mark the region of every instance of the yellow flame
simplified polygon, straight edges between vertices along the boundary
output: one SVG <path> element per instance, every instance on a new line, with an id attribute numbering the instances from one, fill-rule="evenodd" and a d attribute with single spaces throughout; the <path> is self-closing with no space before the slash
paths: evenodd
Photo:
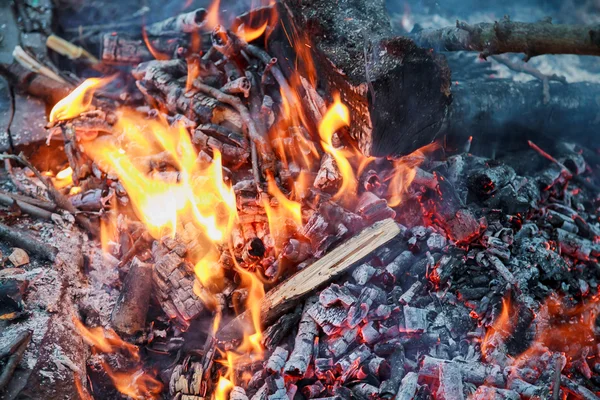
<path id="1" fill-rule="evenodd" d="M 83 144 L 85 152 L 99 165 L 106 170 L 116 174 L 126 191 L 139 218 L 146 226 L 150 234 L 157 239 L 167 234 L 174 235 L 179 227 L 190 221 L 201 228 L 210 241 L 220 243 L 226 236 L 231 226 L 231 221 L 236 218 L 236 204 L 233 189 L 225 184 L 223 179 L 220 153 L 215 150 L 213 163 L 203 169 L 196 161 L 196 152 L 186 129 L 182 127 L 171 127 L 164 121 L 146 121 L 139 115 L 128 112 L 122 114 L 116 129 L 121 128 L 123 146 L 118 146 L 116 140 L 107 140 L 101 137 L 91 142 Z M 149 154 L 165 154 L 174 168 L 168 177 L 176 177 L 175 181 L 165 178 L 161 171 L 150 171 L 144 170 L 147 166 L 138 164 L 134 159 L 144 153 Z"/>
<path id="2" fill-rule="evenodd" d="M 58 172 L 53 180 L 53 184 L 57 189 L 61 189 L 69 186 L 73 184 L 73 178 L 72 180 L 73 171 L 71 167 L 68 167 Z"/>
<path id="3" fill-rule="evenodd" d="M 342 183 L 333 199 L 338 199 L 342 196 L 355 196 L 357 191 L 357 181 L 350 163 L 348 157 L 347 153 L 334 147 L 332 142 L 334 133 L 338 130 L 350 124 L 350 115 L 347 106 L 343 104 L 338 96 L 336 96 L 333 103 L 329 108 L 319 126 L 319 133 L 321 138 L 323 149 L 332 156 L 335 160 L 342 177 Z"/>
<path id="4" fill-rule="evenodd" d="M 74 118 L 78 116 L 83 112 L 88 111 L 91 105 L 94 93 L 99 88 L 104 86 L 114 78 L 110 77 L 108 78 L 90 78 L 85 80 L 82 84 L 72 91 L 69 95 L 58 102 L 52 109 L 50 113 L 49 120 L 50 123 Z"/>

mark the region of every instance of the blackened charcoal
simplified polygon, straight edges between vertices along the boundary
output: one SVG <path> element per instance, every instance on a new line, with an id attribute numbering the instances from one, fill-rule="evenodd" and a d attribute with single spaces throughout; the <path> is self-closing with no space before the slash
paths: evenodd
<path id="1" fill-rule="evenodd" d="M 276 378 L 271 377 L 267 378 L 266 385 L 267 383 L 268 390 L 270 394 L 267 397 L 268 400 L 289 400 L 287 395 L 287 391 L 283 377 L 280 376 Z"/>
<path id="2" fill-rule="evenodd" d="M 280 317 L 277 322 L 269 326 L 265 331 L 264 340 L 264 344 L 267 349 L 271 349 L 278 345 L 290 332 L 294 328 L 298 325 L 302 312 L 302 307 L 300 304 L 292 313 L 286 314 Z"/>
<path id="3" fill-rule="evenodd" d="M 474 171 L 469 176 L 467 183 L 470 192 L 481 199 L 486 199 L 494 193 L 512 182 L 517 176 L 513 168 L 512 167 L 502 164 L 493 167 L 489 167 Z"/>
<path id="4" fill-rule="evenodd" d="M 442 400 L 459 400 L 464 399 L 462 375 L 460 368 L 456 363 L 441 363 L 439 370 L 439 385 L 436 398 Z"/>
<path id="5" fill-rule="evenodd" d="M 427 246 L 429 250 L 434 251 L 439 251 L 443 249 L 446 245 L 447 241 L 446 237 L 440 234 L 436 233 L 432 233 L 427 240 Z"/>
<path id="6" fill-rule="evenodd" d="M 387 360 L 381 357 L 374 356 L 368 361 L 367 365 L 369 373 L 379 379 L 389 379 L 391 370 L 391 366 Z"/>
<path id="7" fill-rule="evenodd" d="M 316 374 L 319 379 L 323 379 L 325 377 L 325 373 L 332 370 L 334 366 L 332 357 L 327 357 L 325 358 L 318 358 L 314 360 L 315 370 Z"/>
<path id="8" fill-rule="evenodd" d="M 389 399 L 395 396 L 398 392 L 401 382 L 405 375 L 405 365 L 404 367 L 405 359 L 404 349 L 402 346 L 398 346 L 390 357 L 391 377 L 381 384 L 379 390 L 380 396 L 383 398 Z"/>
<path id="9" fill-rule="evenodd" d="M 401 344 L 399 339 L 393 338 L 388 340 L 377 343 L 374 347 L 374 351 L 376 355 L 385 358 L 392 354 Z"/>
<path id="10" fill-rule="evenodd" d="M 335 336 L 331 336 L 326 339 L 325 344 L 328 350 L 334 357 L 338 358 L 344 355 L 348 350 L 356 341 L 359 331 L 359 327 L 345 329 L 341 334 Z"/>
<path id="11" fill-rule="evenodd" d="M 362 400 L 374 400 L 380 392 L 378 388 L 367 383 L 359 383 L 359 384 L 352 386 L 351 390 L 354 395 L 357 399 Z"/>
<path id="12" fill-rule="evenodd" d="M 420 290 L 422 286 L 421 282 L 417 281 L 403 294 L 402 295 L 399 300 L 399 303 L 402 304 L 406 305 L 411 303 L 413 299 Z"/>
<path id="13" fill-rule="evenodd" d="M 443 255 L 438 263 L 436 268 L 434 272 L 434 275 L 439 283 L 443 285 L 447 283 L 450 278 L 455 270 L 457 270 L 460 266 L 464 264 L 464 261 L 450 255 Z"/>
<path id="14" fill-rule="evenodd" d="M 429 228 L 428 228 L 424 226 L 416 226 L 410 229 L 409 228 L 408 234 L 410 237 L 414 237 L 418 240 L 422 240 L 426 237 L 429 232 Z"/>
<path id="15" fill-rule="evenodd" d="M 429 324 L 427 318 L 427 310 L 408 306 L 404 306 L 403 310 L 404 314 L 405 327 L 408 332 L 423 332 L 427 330 Z"/>
<path id="16" fill-rule="evenodd" d="M 266 382 L 265 382 L 252 397 L 251 400 L 267 400 L 268 396 L 268 387 Z"/>
<path id="17" fill-rule="evenodd" d="M 521 397 L 526 398 L 547 398 L 549 390 L 546 386 L 539 386 L 533 385 L 521 379 L 514 378 L 508 380 L 508 389 L 512 390 L 518 393 Z"/>
<path id="18" fill-rule="evenodd" d="M 378 321 L 388 319 L 391 315 L 392 311 L 392 307 L 390 305 L 384 304 L 379 304 L 376 309 L 371 309 L 371 310 L 368 315 L 368 319 L 372 321 Z"/>
<path id="19" fill-rule="evenodd" d="M 358 285 L 364 285 L 372 278 L 376 271 L 374 267 L 368 263 L 364 263 L 355 268 L 355 269 L 352 273 L 353 278 Z"/>
<path id="20" fill-rule="evenodd" d="M 531 239 L 524 237 L 515 241 L 515 247 L 520 259 L 528 262 L 540 270 L 542 279 L 557 280 L 564 279 L 569 272 L 569 266 L 563 258 L 558 253 L 547 248 L 548 244 L 544 238 L 536 237 Z"/>
<path id="21" fill-rule="evenodd" d="M 344 286 L 340 286 L 336 284 L 332 284 L 322 291 L 319 296 L 319 300 L 321 304 L 325 307 L 329 307 L 334 305 L 339 304 L 349 307 L 356 302 L 356 297 L 354 297 L 348 288 Z"/>
<path id="22" fill-rule="evenodd" d="M 501 239 L 497 237 L 489 235 L 489 236 L 484 235 L 482 239 L 482 243 L 486 248 L 488 253 L 496 256 L 500 258 L 505 261 L 509 260 L 511 256 L 510 250 L 508 244 Z"/>
<path id="23" fill-rule="evenodd" d="M 421 365 L 419 372 L 419 376 L 430 378 L 439 378 L 439 365 L 446 363 L 457 363 L 464 381 L 472 383 L 476 385 L 481 385 L 486 382 L 495 386 L 504 386 L 505 380 L 501 370 L 499 366 L 481 363 L 482 362 L 456 360 L 452 361 L 433 358 L 429 356 L 425 356 Z"/>
<path id="24" fill-rule="evenodd" d="M 266 370 L 270 373 L 274 374 L 275 373 L 280 373 L 284 366 L 288 356 L 289 352 L 285 349 L 281 347 L 277 347 L 273 352 L 269 358 L 265 366 Z"/>
<path id="25" fill-rule="evenodd" d="M 348 370 L 356 362 L 360 363 L 368 359 L 371 355 L 371 350 L 367 346 L 363 344 L 354 350 L 349 354 L 337 361 L 335 365 L 337 370 L 342 374 Z"/>
<path id="26" fill-rule="evenodd" d="M 311 399 L 316 398 L 325 390 L 325 386 L 320 382 L 322 381 L 317 380 L 314 384 L 310 385 L 308 385 L 302 388 L 302 392 L 306 398 Z"/>
<path id="27" fill-rule="evenodd" d="M 247 396 L 245 391 L 242 387 L 238 386 L 235 386 L 231 391 L 229 396 L 229 400 L 248 400 L 248 396 Z"/>
<path id="28" fill-rule="evenodd" d="M 352 392 L 349 388 L 342 386 L 338 386 L 333 389 L 333 394 L 344 400 L 350 400 L 352 397 Z"/>
<path id="29" fill-rule="evenodd" d="M 371 307 L 375 303 L 384 303 L 386 300 L 385 292 L 377 288 L 366 287 L 362 290 L 361 294 L 354 305 L 348 310 L 347 319 L 348 324 L 351 328 L 356 326 L 365 319 Z"/>
<path id="30" fill-rule="evenodd" d="M 321 326 L 328 324 L 332 325 L 335 327 L 341 327 L 346 320 L 348 316 L 348 312 L 344 306 L 338 305 L 330 307 L 325 307 L 320 303 L 316 303 L 306 312 Z"/>
<path id="31" fill-rule="evenodd" d="M 396 400 L 410 400 L 414 399 L 418 386 L 418 374 L 414 372 L 410 372 L 402 379 L 399 390 L 396 396 Z"/>
<path id="32" fill-rule="evenodd" d="M 590 255 L 596 256 L 600 255 L 600 247 L 589 240 L 581 237 L 562 229 L 556 229 L 558 243 L 562 252 L 576 258 L 581 261 L 587 261 L 590 259 Z"/>
<path id="33" fill-rule="evenodd" d="M 404 251 L 389 264 L 386 267 L 386 271 L 395 277 L 397 280 L 402 279 L 403 275 L 408 271 L 414 262 L 415 258 L 413 254 L 409 251 Z"/>
<path id="34" fill-rule="evenodd" d="M 303 376 L 307 369 L 313 354 L 314 339 L 318 334 L 318 328 L 316 323 L 312 317 L 308 314 L 308 311 L 313 305 L 318 304 L 316 296 L 306 300 L 303 313 L 300 321 L 297 335 L 295 341 L 294 348 L 288 360 L 285 365 L 284 370 L 288 375 L 299 376 Z"/>
<path id="35" fill-rule="evenodd" d="M 377 341 L 378 341 L 381 336 L 381 334 L 374 324 L 376 323 L 372 321 L 368 321 L 361 329 L 361 333 L 364 341 L 369 344 L 373 344 Z"/>
<path id="36" fill-rule="evenodd" d="M 475 392 L 470 399 L 475 400 L 519 400 L 521 399 L 520 395 L 516 392 L 511 390 L 501 389 L 489 386 L 479 386 Z"/>

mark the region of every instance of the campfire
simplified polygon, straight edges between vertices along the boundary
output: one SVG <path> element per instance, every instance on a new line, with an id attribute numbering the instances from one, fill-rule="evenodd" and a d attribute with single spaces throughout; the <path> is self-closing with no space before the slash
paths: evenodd
<path id="1" fill-rule="evenodd" d="M 17 46 L 14 64 L 0 70 L 21 88 L 50 103 L 41 143 L 28 148 L 11 139 L 12 153 L 4 153 L 6 191 L 0 191 L 0 203 L 6 206 L 0 230 L 5 255 L 0 273 L 2 316 L 0 388 L 8 398 L 33 397 L 97 399 L 101 398 L 255 400 L 328 399 L 597 399 L 600 392 L 598 331 L 600 232 L 597 152 L 574 140 L 531 140 L 505 157 L 485 158 L 470 152 L 478 133 L 446 141 L 451 85 L 447 63 L 430 49 L 435 32 L 416 32 L 415 41 L 427 40 L 428 46 L 418 48 L 409 37 L 378 38 L 357 48 L 360 39 L 346 33 L 358 25 L 383 34 L 376 5 L 366 15 L 352 5 L 301 5 L 293 1 L 265 2 L 233 16 L 216 0 L 207 8 L 189 8 L 160 22 L 142 23 L 140 31 L 100 31 L 90 48 L 80 27 L 79 45 L 52 34 L 45 45 L 74 64 L 85 79 L 61 73 Z M 486 56 L 516 49 L 498 39 L 498 44 L 472 46 Z M 539 103 L 553 108 L 550 82 L 545 80 Z M 486 28 L 459 23 L 458 29 L 474 35 Z M 596 54 L 588 46 L 575 42 L 573 54 Z M 341 20 L 315 27 L 339 11 Z"/>

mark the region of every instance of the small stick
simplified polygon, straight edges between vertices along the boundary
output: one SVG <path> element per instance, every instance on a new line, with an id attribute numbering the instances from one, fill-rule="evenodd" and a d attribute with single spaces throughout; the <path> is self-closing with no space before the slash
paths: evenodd
<path id="1" fill-rule="evenodd" d="M 556 74 L 548 75 L 543 74 L 542 72 L 528 63 L 522 62 L 513 62 L 508 56 L 503 54 L 504 55 L 492 55 L 491 58 L 497 62 L 504 65 L 513 71 L 528 74 L 540 80 L 543 86 L 543 100 L 546 105 L 550 100 L 550 88 L 549 81 L 556 81 L 565 84 L 567 83 L 566 78 Z"/>
<path id="2" fill-rule="evenodd" d="M 560 162 L 551 155 L 542 149 L 530 140 L 528 140 L 528 143 L 530 147 L 536 151 L 545 158 L 553 162 L 559 166 L 561 167 L 561 168 L 566 174 L 570 179 L 572 176 L 571 172 L 567 169 L 565 165 Z"/>
<path id="3" fill-rule="evenodd" d="M 126 264 L 134 257 L 143 246 L 152 241 L 152 238 L 148 232 L 144 231 L 135 241 L 132 246 L 122 258 L 118 264 L 118 268 L 122 268 Z"/>
<path id="4" fill-rule="evenodd" d="M 30 197 L 22 195 L 15 193 L 11 193 L 0 191 L 1 195 L 7 196 L 14 200 L 26 203 L 51 212 L 55 212 L 57 208 L 55 204 L 49 201 Z"/>
<path id="5" fill-rule="evenodd" d="M 8 159 L 17 161 L 31 170 L 36 176 L 46 187 L 52 200 L 55 202 L 58 207 L 69 212 L 69 213 L 73 214 L 77 222 L 93 236 L 97 236 L 98 232 L 97 228 L 91 224 L 90 220 L 84 216 L 78 213 L 78 210 L 73 205 L 68 198 L 58 191 L 26 158 L 21 152 L 19 155 L 7 154 L 0 154 L 0 160 L 4 159 L 4 160 Z"/>
<path id="6" fill-rule="evenodd" d="M 23 212 L 33 217 L 44 219 L 51 220 L 53 212 L 51 212 L 28 203 L 21 200 L 18 200 L 9 195 L 5 193 L 0 191 L 0 204 L 3 204 L 7 206 L 11 206 L 15 205 Z"/>
<path id="7" fill-rule="evenodd" d="M 221 102 L 232 106 L 240 115 L 248 131 L 248 134 L 252 142 L 256 144 L 257 154 L 259 150 L 263 162 L 263 168 L 271 171 L 274 160 L 268 148 L 267 142 L 263 136 L 261 136 L 255 124 L 247 107 L 243 105 L 242 101 L 238 97 L 226 94 L 219 90 L 196 80 L 192 85 L 201 92 L 212 97 Z M 257 161 L 258 157 L 258 153 L 256 158 L 253 157 L 253 164 L 257 164 L 253 166 L 253 171 L 258 169 Z M 256 181 L 256 185 L 260 185 L 260 181 Z"/>
<path id="8" fill-rule="evenodd" d="M 17 351 L 19 347 L 24 341 L 28 340 L 31 335 L 31 332 L 26 330 L 22 332 L 9 344 L 0 350 L 0 361 L 8 357 L 9 357 Z"/>
<path id="9" fill-rule="evenodd" d="M 26 335 L 19 335 L 16 342 L 19 342 L 18 346 L 10 356 L 8 360 L 0 377 L 0 391 L 2 391 L 10 381 L 14 372 L 21 360 L 30 341 L 32 334 L 30 331 L 26 331 Z"/>
<path id="10" fill-rule="evenodd" d="M 56 248 L 40 241 L 29 235 L 12 228 L 4 224 L 0 224 L 0 239 L 5 240 L 13 245 L 24 249 L 33 254 L 35 254 L 42 258 L 50 261 L 54 261 L 58 252 Z"/>

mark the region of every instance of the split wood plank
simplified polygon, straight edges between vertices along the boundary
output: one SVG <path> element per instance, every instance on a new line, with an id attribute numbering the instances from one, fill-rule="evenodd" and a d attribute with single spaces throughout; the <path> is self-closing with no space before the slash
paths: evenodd
<path id="1" fill-rule="evenodd" d="M 263 326 L 270 324 L 282 315 L 295 307 L 298 303 L 311 294 L 348 270 L 374 251 L 387 243 L 400 233 L 400 226 L 392 219 L 385 219 L 365 229 L 360 233 L 337 247 L 320 259 L 298 272 L 266 294 L 261 303 L 261 322 Z M 233 340 L 242 333 L 245 326 L 251 326 L 251 317 L 249 311 L 245 311 L 221 329 L 216 336 L 221 340 Z"/>

